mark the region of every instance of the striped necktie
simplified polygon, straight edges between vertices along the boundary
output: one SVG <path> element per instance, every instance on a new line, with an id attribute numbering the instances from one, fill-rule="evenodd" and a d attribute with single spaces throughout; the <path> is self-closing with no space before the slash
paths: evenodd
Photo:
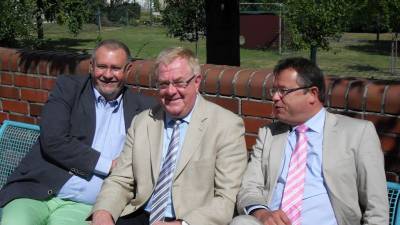
<path id="1" fill-rule="evenodd" d="M 174 171 L 175 170 L 177 155 L 179 147 L 179 135 L 180 137 L 179 126 L 182 121 L 180 120 L 175 120 L 174 122 L 172 135 L 164 161 L 162 165 L 160 173 L 153 194 L 152 201 L 153 201 L 150 212 L 150 220 L 149 218 L 150 225 L 156 222 L 164 219 L 167 205 L 168 197 L 171 189 Z"/>
<path id="2" fill-rule="evenodd" d="M 305 180 L 306 169 L 307 153 L 307 137 L 305 133 L 309 127 L 303 124 L 296 128 L 297 142 L 294 151 L 292 152 L 286 183 L 284 190 L 281 207 L 291 221 L 292 225 L 301 225 L 301 213 L 303 205 L 304 184 Z"/>

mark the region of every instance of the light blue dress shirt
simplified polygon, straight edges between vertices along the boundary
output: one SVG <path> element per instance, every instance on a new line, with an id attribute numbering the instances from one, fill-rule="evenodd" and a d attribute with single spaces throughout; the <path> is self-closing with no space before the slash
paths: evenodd
<path id="1" fill-rule="evenodd" d="M 109 173 L 113 159 L 116 159 L 122 150 L 125 138 L 125 126 L 122 96 L 121 94 L 116 100 L 110 101 L 106 101 L 104 97 L 94 88 L 93 88 L 96 100 L 95 106 L 96 112 L 96 126 L 94 138 L 91 147 L 101 153 L 101 154 L 95 168 L 95 174 L 89 181 L 74 175 L 65 183 L 58 194 L 58 198 L 66 199 L 87 204 L 94 204 L 104 179 Z"/>
<path id="2" fill-rule="evenodd" d="M 164 131 L 162 159 L 161 161 L 160 168 L 161 168 L 168 150 L 169 142 L 170 144 L 173 128 L 173 123 L 170 122 L 174 119 L 172 117 L 167 114 L 165 115 L 164 126 Z M 181 152 L 184 139 L 189 125 L 193 110 L 186 116 L 187 117 L 181 118 L 182 122 L 179 126 L 180 135 L 179 136 L 179 149 L 178 149 L 176 165 L 177 165 L 180 159 Z M 169 196 L 167 201 L 167 205 L 166 212 L 164 216 L 167 217 L 174 218 L 175 216 L 172 199 L 172 193 L 170 190 Z M 152 204 L 154 200 L 153 199 L 153 195 L 152 195 L 145 208 L 146 211 L 150 213 Z M 175 169 L 177 168 L 176 166 Z"/>
<path id="3" fill-rule="evenodd" d="M 325 120 L 326 110 L 323 108 L 305 123 L 309 128 L 306 133 L 308 140 L 308 149 L 306 171 L 303 202 L 302 219 L 302 225 L 313 225 L 317 224 L 324 225 L 337 225 L 337 223 L 332 206 L 325 185 L 323 176 L 322 165 L 323 154 L 322 150 L 323 140 L 323 131 Z M 295 148 L 296 142 L 296 135 L 295 131 L 296 127 L 288 134 L 288 141 L 285 149 L 283 161 L 281 165 L 280 171 L 270 205 L 266 206 L 271 210 L 277 210 L 280 208 L 285 185 L 289 167 L 290 160 L 292 152 Z M 249 206 L 245 212 L 250 212 L 257 208 L 264 208 L 259 206 Z"/>

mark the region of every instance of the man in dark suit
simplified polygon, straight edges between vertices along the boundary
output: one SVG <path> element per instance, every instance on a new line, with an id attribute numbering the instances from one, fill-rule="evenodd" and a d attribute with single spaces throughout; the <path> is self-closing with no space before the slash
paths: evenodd
<path id="1" fill-rule="evenodd" d="M 115 160 L 122 149 L 126 131 L 135 115 L 139 112 L 155 103 L 153 99 L 130 92 L 125 85 L 126 76 L 130 66 L 130 52 L 126 45 L 118 41 L 112 40 L 107 40 L 98 44 L 92 56 L 90 68 L 91 76 L 63 75 L 59 76 L 55 86 L 42 112 L 40 136 L 38 141 L 9 178 L 7 183 L 0 192 L 0 206 L 4 207 L 1 225 L 30 225 L 49 224 L 60 225 L 64 224 L 73 225 L 87 224 L 85 220 L 89 213 L 102 184 L 104 179 L 116 165 Z"/>

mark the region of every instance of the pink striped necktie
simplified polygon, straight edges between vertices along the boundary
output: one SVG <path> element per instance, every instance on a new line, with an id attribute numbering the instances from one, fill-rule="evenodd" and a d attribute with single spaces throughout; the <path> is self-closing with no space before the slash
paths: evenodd
<path id="1" fill-rule="evenodd" d="M 292 152 L 286 183 L 284 190 L 282 201 L 281 208 L 286 214 L 291 221 L 292 225 L 301 225 L 301 213 L 303 205 L 304 184 L 306 171 L 307 151 L 307 137 L 305 133 L 309 127 L 303 124 L 296 128 L 297 142 L 294 151 Z"/>

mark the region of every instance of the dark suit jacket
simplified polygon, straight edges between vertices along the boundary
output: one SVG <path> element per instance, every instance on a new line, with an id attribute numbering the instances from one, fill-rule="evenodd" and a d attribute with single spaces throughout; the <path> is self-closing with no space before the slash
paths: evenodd
<path id="1" fill-rule="evenodd" d="M 90 148 L 94 137 L 96 121 L 95 114 L 95 98 L 93 89 L 91 76 L 67 75 L 60 75 L 57 80 L 55 87 L 49 97 L 47 102 L 43 108 L 40 126 L 40 136 L 37 142 L 8 179 L 7 183 L 0 192 L 0 206 L 3 206 L 10 201 L 17 198 L 47 199 L 56 195 L 61 188 L 72 175 L 76 175 L 88 180 L 93 176 L 94 169 L 101 153 Z M 134 116 L 141 111 L 154 105 L 155 100 L 152 98 L 135 94 L 125 87 L 123 91 L 123 102 L 125 122 L 126 129 L 128 129 Z"/>

